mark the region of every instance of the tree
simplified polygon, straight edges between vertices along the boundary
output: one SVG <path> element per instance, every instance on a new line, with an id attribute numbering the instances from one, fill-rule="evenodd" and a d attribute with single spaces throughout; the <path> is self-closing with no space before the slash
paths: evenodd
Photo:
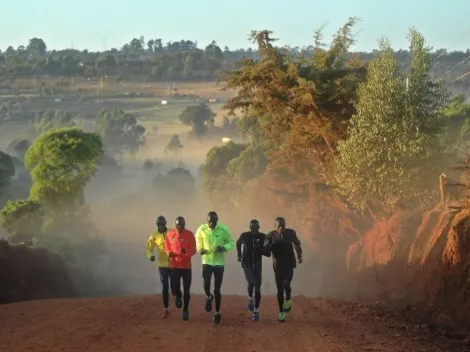
<path id="1" fill-rule="evenodd" d="M 25 139 L 18 138 L 13 140 L 9 143 L 8 150 L 12 151 L 13 152 L 22 157 L 23 157 L 27 150 L 31 145 L 31 143 L 29 140 Z"/>
<path id="2" fill-rule="evenodd" d="M 285 175 L 283 183 L 299 180 L 304 183 L 325 182 L 331 177 L 331 168 L 336 152 L 336 143 L 346 137 L 347 122 L 355 111 L 356 88 L 363 79 L 365 72 L 365 66 L 354 58 L 350 59 L 348 50 L 353 43 L 352 29 L 358 19 L 352 17 L 344 26 L 339 29 L 328 49 L 325 49 L 319 38 L 317 47 L 313 48 L 312 59 L 290 56 L 286 51 L 275 47 L 271 31 L 252 31 L 251 38 L 258 46 L 260 60 L 248 59 L 242 60 L 240 69 L 223 73 L 226 87 L 237 91 L 237 95 L 225 105 L 231 114 L 240 111 L 258 120 L 259 134 L 263 142 L 270 150 L 270 157 L 277 159 L 272 164 L 272 171 Z"/>
<path id="3" fill-rule="evenodd" d="M 180 114 L 179 118 L 182 123 L 192 127 L 192 130 L 195 135 L 200 138 L 207 132 L 207 125 L 214 122 L 214 117 L 216 116 L 209 107 L 204 102 L 198 105 L 186 107 L 184 111 Z"/>
<path id="4" fill-rule="evenodd" d="M 12 157 L 10 155 L 0 151 L 0 197 L 4 196 L 6 191 L 10 185 L 11 179 L 15 174 L 15 169 Z"/>
<path id="5" fill-rule="evenodd" d="M 61 110 L 57 110 L 54 112 L 47 112 L 44 114 L 36 125 L 36 130 L 37 136 L 53 128 L 60 127 L 73 127 L 75 124 L 72 116 L 69 112 Z"/>
<path id="6" fill-rule="evenodd" d="M 30 198 L 42 204 L 49 215 L 58 213 L 63 214 L 75 210 L 84 204 L 84 188 L 90 179 L 96 172 L 103 155 L 103 144 L 100 136 L 94 133 L 88 133 L 78 128 L 61 128 L 50 130 L 39 137 L 28 150 L 25 156 L 25 165 L 30 170 L 33 184 L 31 189 Z"/>
<path id="7" fill-rule="evenodd" d="M 183 148 L 183 146 L 178 135 L 176 135 L 176 134 L 172 136 L 169 142 L 165 148 L 165 152 L 168 151 L 179 153 Z"/>
<path id="8" fill-rule="evenodd" d="M 444 109 L 443 113 L 447 120 L 446 145 L 453 149 L 462 156 L 466 154 L 470 148 L 470 105 L 465 103 L 465 98 L 463 94 L 461 94 L 454 97 Z"/>
<path id="9" fill-rule="evenodd" d="M 37 57 L 44 56 L 46 53 L 47 46 L 43 40 L 39 38 L 31 38 L 28 45 L 25 49 L 34 56 Z"/>
<path id="10" fill-rule="evenodd" d="M 21 200 L 13 201 L 9 200 L 1 212 L 1 224 L 7 231 L 9 235 L 9 242 L 18 243 L 31 240 L 40 234 L 44 219 L 45 213 L 40 203 L 33 200 L 28 199 L 26 200 Z"/>
<path id="11" fill-rule="evenodd" d="M 141 145 L 145 144 L 145 128 L 137 123 L 136 117 L 121 110 L 116 109 L 111 111 L 104 109 L 98 113 L 95 130 L 101 134 L 104 144 L 110 152 L 112 154 L 121 156 L 125 152 L 133 154 L 137 152 Z"/>
<path id="12" fill-rule="evenodd" d="M 237 158 L 246 149 L 247 145 L 238 144 L 231 142 L 229 142 L 219 147 L 217 145 L 208 151 L 205 162 L 202 168 L 203 191 L 205 196 L 215 204 L 222 205 L 234 205 L 233 200 L 237 197 L 237 193 L 239 190 L 239 184 L 234 182 L 233 175 L 229 174 L 228 167 L 230 162 Z M 236 164 L 232 167 L 236 168 Z"/>
<path id="13" fill-rule="evenodd" d="M 443 123 L 442 112 L 444 105 L 444 91 L 430 79 L 429 49 L 424 46 L 424 38 L 412 28 L 410 35 L 412 58 L 408 89 L 404 77 L 387 40 L 381 40 L 379 56 L 369 63 L 367 81 L 360 86 L 358 94 L 357 113 L 352 119 L 348 139 L 339 143 L 340 158 L 336 162 L 336 184 L 340 192 L 358 207 L 363 208 L 367 200 L 377 212 L 391 213 L 398 208 L 412 208 L 432 199 L 432 188 L 438 178 L 445 148 L 442 144 Z"/>

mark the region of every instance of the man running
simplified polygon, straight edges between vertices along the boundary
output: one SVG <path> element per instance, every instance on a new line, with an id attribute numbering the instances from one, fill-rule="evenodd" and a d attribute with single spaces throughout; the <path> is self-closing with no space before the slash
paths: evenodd
<path id="1" fill-rule="evenodd" d="M 275 276 L 275 280 L 277 288 L 277 297 L 279 308 L 279 322 L 284 322 L 286 317 L 286 313 L 290 312 L 291 308 L 291 282 L 293 278 L 294 269 L 296 268 L 296 259 L 293 248 L 295 248 L 299 264 L 302 263 L 302 251 L 301 244 L 294 230 L 286 228 L 286 220 L 282 217 L 277 217 L 275 223 L 276 230 L 270 232 L 266 237 L 263 247 L 263 254 L 269 257 L 272 253 L 273 261 L 273 267 Z"/>
<path id="2" fill-rule="evenodd" d="M 221 286 L 223 281 L 224 269 L 226 254 L 235 245 L 232 235 L 227 226 L 218 222 L 218 216 L 216 212 L 210 211 L 207 217 L 207 223 L 200 226 L 196 233 L 197 250 L 201 254 L 203 267 L 202 273 L 204 284 L 204 289 L 206 296 L 206 303 L 205 308 L 207 312 L 212 312 L 212 302 L 215 296 L 216 311 L 213 318 L 214 324 L 220 324 L 221 320 L 220 308 L 221 302 Z M 210 290 L 212 275 L 214 276 L 214 295 L 212 295 Z"/>
<path id="3" fill-rule="evenodd" d="M 250 231 L 242 233 L 236 243 L 238 259 L 243 269 L 248 286 L 248 308 L 250 312 L 253 312 L 252 320 L 257 321 L 259 320 L 259 309 L 261 298 L 262 266 L 262 249 L 266 236 L 264 233 L 259 232 L 260 226 L 259 221 L 255 219 L 252 219 L 249 226 Z M 255 294 L 255 299 L 253 303 L 253 290 Z"/>
<path id="4" fill-rule="evenodd" d="M 158 261 L 157 261 L 160 279 L 162 286 L 162 295 L 164 307 L 164 310 L 161 316 L 162 318 L 166 318 L 170 315 L 169 308 L 169 294 L 170 276 L 169 259 L 165 251 L 165 238 L 167 234 L 167 222 L 164 216 L 159 216 L 156 221 L 157 231 L 151 234 L 148 240 L 147 245 L 146 256 L 150 261 L 154 262 L 156 258 L 154 254 L 154 249 L 157 248 L 158 257 Z"/>
<path id="5" fill-rule="evenodd" d="M 192 279 L 192 268 L 191 261 L 192 257 L 196 252 L 196 244 L 194 234 L 185 228 L 186 224 L 185 219 L 180 216 L 176 218 L 175 225 L 175 229 L 170 230 L 167 235 L 165 241 L 165 251 L 169 258 L 169 264 L 171 272 L 171 286 L 176 297 L 175 302 L 176 308 L 181 308 L 182 304 L 181 300 L 183 299 L 183 308 L 182 317 L 186 322 L 189 318 L 189 312 L 190 290 Z M 181 280 L 183 283 L 183 294 L 181 291 Z"/>

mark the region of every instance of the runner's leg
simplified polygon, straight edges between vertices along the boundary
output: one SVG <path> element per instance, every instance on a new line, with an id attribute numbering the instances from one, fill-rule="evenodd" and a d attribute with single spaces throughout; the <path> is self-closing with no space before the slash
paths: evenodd
<path id="1" fill-rule="evenodd" d="M 253 296 L 253 292 L 255 283 L 253 271 L 252 269 L 248 267 L 244 267 L 243 269 L 245 277 L 247 284 L 248 295 L 251 299 Z"/>
<path id="2" fill-rule="evenodd" d="M 285 295 L 286 295 L 286 300 L 291 300 L 291 294 L 292 290 L 291 288 L 291 284 L 293 277 L 293 268 L 292 271 L 289 272 L 285 275 L 283 283 Z"/>
<path id="3" fill-rule="evenodd" d="M 282 269 L 275 269 L 274 271 L 276 287 L 277 289 L 277 299 L 279 308 L 279 312 L 283 312 L 284 310 L 284 288 L 283 283 L 284 277 Z"/>
<path id="4" fill-rule="evenodd" d="M 222 266 L 216 266 L 218 267 L 214 267 L 214 292 L 216 308 L 216 313 L 220 312 L 221 301 L 222 297 L 221 292 L 221 288 L 223 281 L 224 271 L 224 267 Z"/>
<path id="5" fill-rule="evenodd" d="M 261 267 L 259 270 L 258 268 L 254 274 L 255 280 L 254 292 L 255 290 L 255 310 L 257 311 L 259 308 L 261 300 L 261 288 L 262 276 L 262 272 Z"/>
<path id="6" fill-rule="evenodd" d="M 162 295 L 164 307 L 165 308 L 167 309 L 169 305 L 169 273 L 170 269 L 168 268 L 163 267 L 159 267 L 159 273 L 160 279 L 162 286 Z"/>
<path id="7" fill-rule="evenodd" d="M 204 263 L 202 271 L 203 283 L 204 290 L 206 297 L 205 311 L 210 312 L 212 311 L 212 302 L 214 297 L 213 296 L 210 291 L 212 274 L 213 274 L 213 270 L 212 266 L 205 264 Z"/>
<path id="8" fill-rule="evenodd" d="M 189 309 L 190 296 L 191 298 L 190 291 L 192 280 L 192 269 L 181 269 L 182 271 L 183 291 L 183 303 L 184 301 L 183 310 L 186 311 Z"/>

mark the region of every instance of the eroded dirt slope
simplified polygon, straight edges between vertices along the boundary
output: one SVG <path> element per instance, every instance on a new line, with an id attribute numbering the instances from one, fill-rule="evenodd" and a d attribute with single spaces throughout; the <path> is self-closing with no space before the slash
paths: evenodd
<path id="1" fill-rule="evenodd" d="M 261 310 L 262 321 L 252 322 L 246 309 L 246 298 L 230 296 L 223 299 L 223 321 L 221 326 L 215 327 L 210 323 L 211 315 L 203 310 L 203 296 L 192 296 L 190 321 L 182 322 L 176 308 L 171 308 L 173 313 L 166 321 L 159 318 L 161 303 L 159 296 L 136 296 L 123 298 L 33 301 L 0 306 L 0 352 L 107 351 L 137 352 L 154 351 L 216 351 L 235 352 L 292 351 L 325 352 L 374 351 L 378 352 L 405 351 L 456 351 L 463 352 L 468 350 L 463 343 L 432 334 L 426 326 L 406 324 L 400 317 L 390 313 L 378 306 L 364 306 L 345 302 L 297 297 L 286 324 L 279 324 L 276 320 L 276 303 L 274 297 L 264 297 Z"/>

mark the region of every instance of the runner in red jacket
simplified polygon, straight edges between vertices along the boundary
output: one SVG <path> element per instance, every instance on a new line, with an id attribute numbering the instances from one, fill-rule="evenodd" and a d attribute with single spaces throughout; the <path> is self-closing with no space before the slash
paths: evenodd
<path id="1" fill-rule="evenodd" d="M 189 312 L 188 312 L 190 297 L 190 290 L 192 278 L 192 270 L 191 261 L 192 257 L 196 252 L 196 241 L 193 233 L 185 228 L 186 224 L 184 218 L 180 216 L 175 220 L 175 228 L 169 231 L 165 239 L 165 251 L 169 258 L 169 266 L 172 273 L 171 280 L 171 286 L 176 295 L 175 304 L 178 309 L 183 305 L 183 309 L 182 316 L 183 320 L 189 320 Z M 183 294 L 181 290 L 181 281 L 183 281 Z"/>

